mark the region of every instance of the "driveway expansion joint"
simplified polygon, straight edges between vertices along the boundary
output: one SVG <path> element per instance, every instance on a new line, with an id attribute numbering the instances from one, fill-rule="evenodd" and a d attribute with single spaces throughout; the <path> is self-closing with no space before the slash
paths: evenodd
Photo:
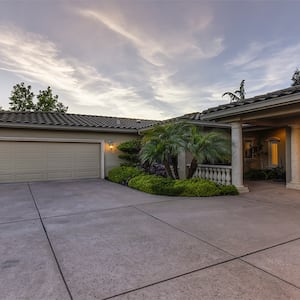
<path id="1" fill-rule="evenodd" d="M 46 228 L 40 213 L 37 203 L 35 199 L 29 183 L 28 184 L 28 188 L 33 201 L 36 209 L 39 216 L 39 221 L 40 219 L 41 224 L 47 240 L 51 251 L 53 256 L 59 272 L 63 282 L 66 288 L 68 294 L 71 300 L 73 300 L 73 297 L 70 290 L 68 286 L 65 278 L 61 268 L 57 257 L 52 244 Z"/>
<path id="2" fill-rule="evenodd" d="M 47 219 L 63 217 L 74 216 L 87 214 L 100 212 L 111 211 L 126 208 L 135 208 L 137 207 L 131 204 L 130 205 L 118 206 L 117 207 L 103 208 L 96 209 L 83 211 L 74 212 L 70 213 L 66 213 L 55 215 L 45 216 L 41 216 L 42 219 Z M 157 203 L 168 202 L 171 200 L 161 200 L 163 201 L 158 201 L 152 202 L 150 203 Z M 140 205 L 145 205 L 144 203 L 142 204 L 137 204 Z M 38 217 L 37 219 L 39 219 Z"/>
<path id="3" fill-rule="evenodd" d="M 229 262 L 237 260 L 247 264 L 252 267 L 261 271 L 281 281 L 298 289 L 300 289 L 300 287 L 286 280 L 255 265 L 244 260 L 245 257 L 265 251 L 271 249 L 284 245 L 300 240 L 300 237 L 296 238 L 286 241 L 267 247 L 241 255 L 237 256 L 211 243 L 202 239 L 196 235 L 184 230 L 177 227 L 159 218 L 152 215 L 140 208 L 133 206 L 132 207 L 141 212 L 168 226 L 172 228 L 188 235 L 216 249 L 233 257 L 232 259 L 225 260 L 222 262 L 207 266 L 196 271 L 192 271 L 188 273 L 172 278 L 162 281 L 163 282 L 183 276 L 212 267 L 223 264 Z M 117 296 L 112 296 L 114 297 L 104 299 L 102 300 L 111 299 Z M 150 286 L 155 285 L 155 284 L 151 284 Z M 158 282 L 158 284 L 162 282 Z"/>
<path id="4" fill-rule="evenodd" d="M 300 286 L 298 286 L 278 276 L 266 270 L 251 263 L 247 261 L 242 259 L 241 257 L 240 260 L 241 261 L 267 274 L 278 279 L 279 280 L 285 282 L 285 283 L 290 285 L 300 290 Z"/>
<path id="5" fill-rule="evenodd" d="M 233 258 L 227 259 L 223 261 L 208 265 L 204 267 L 199 268 L 174 276 L 168 278 L 140 287 L 123 292 L 115 295 L 100 299 L 103 300 L 107 300 L 111 299 L 128 294 L 136 291 L 163 283 L 182 277 L 198 272 L 204 270 L 217 266 L 222 265 L 229 262 L 235 261 L 236 259 L 234 256 Z"/>

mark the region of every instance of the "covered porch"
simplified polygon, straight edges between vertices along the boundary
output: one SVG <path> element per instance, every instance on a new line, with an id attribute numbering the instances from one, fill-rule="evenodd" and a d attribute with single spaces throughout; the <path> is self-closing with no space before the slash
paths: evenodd
<path id="1" fill-rule="evenodd" d="M 244 184 L 244 171 L 249 167 L 249 163 L 264 164 L 263 166 L 272 167 L 281 166 L 285 168 L 286 176 L 286 187 L 292 189 L 300 189 L 300 86 L 290 88 L 270 93 L 245 100 L 242 102 L 236 102 L 209 109 L 201 114 L 201 120 L 223 123 L 231 125 L 232 153 L 232 183 L 238 188 L 240 192 L 245 192 L 249 191 L 248 187 Z M 259 150 L 258 137 L 261 136 L 265 147 L 261 149 L 264 153 L 265 157 L 259 157 L 258 152 Z"/>

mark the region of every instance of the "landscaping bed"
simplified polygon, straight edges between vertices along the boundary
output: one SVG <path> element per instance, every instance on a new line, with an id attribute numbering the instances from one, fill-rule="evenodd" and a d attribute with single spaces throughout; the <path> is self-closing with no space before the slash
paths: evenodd
<path id="1" fill-rule="evenodd" d="M 199 178 L 185 179 L 184 180 L 167 178 L 160 176 L 147 174 L 138 168 L 121 166 L 113 169 L 109 172 L 108 179 L 114 182 L 125 185 L 130 187 L 147 193 L 159 195 L 175 196 L 198 197 L 203 197 L 225 195 L 236 195 L 239 193 L 234 185 L 221 185 L 209 180 Z"/>

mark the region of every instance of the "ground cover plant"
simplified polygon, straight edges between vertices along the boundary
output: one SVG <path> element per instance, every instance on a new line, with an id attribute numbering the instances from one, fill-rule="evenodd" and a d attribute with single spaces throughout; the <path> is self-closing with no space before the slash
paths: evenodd
<path id="1" fill-rule="evenodd" d="M 147 193 L 159 195 L 176 196 L 198 197 L 202 197 L 224 195 L 235 195 L 239 193 L 234 186 L 230 185 L 227 186 L 218 184 L 209 180 L 199 178 L 185 179 L 183 180 L 147 174 L 141 169 L 135 167 L 121 166 L 122 167 L 117 167 L 111 170 L 108 175 L 108 179 L 113 182 L 129 186 L 130 187 Z"/>

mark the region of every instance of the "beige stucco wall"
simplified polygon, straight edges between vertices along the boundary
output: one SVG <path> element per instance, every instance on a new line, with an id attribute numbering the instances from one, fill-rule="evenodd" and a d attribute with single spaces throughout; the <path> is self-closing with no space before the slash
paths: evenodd
<path id="1" fill-rule="evenodd" d="M 118 157 L 120 153 L 116 147 L 121 143 L 138 137 L 138 135 L 133 133 L 109 133 L 93 132 L 71 131 L 63 131 L 41 130 L 17 129 L 8 129 L 0 128 L 0 137 L 10 137 L 33 138 L 75 139 L 81 139 L 104 140 L 105 144 L 104 163 L 105 172 L 105 176 L 107 176 L 109 170 L 114 167 L 119 166 L 121 161 Z M 107 144 L 108 140 L 113 141 L 113 149 L 111 150 Z"/>

